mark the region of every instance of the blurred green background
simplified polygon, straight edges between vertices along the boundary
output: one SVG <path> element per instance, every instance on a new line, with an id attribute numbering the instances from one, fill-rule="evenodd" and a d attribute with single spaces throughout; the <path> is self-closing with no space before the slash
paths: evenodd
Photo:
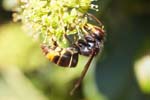
<path id="1" fill-rule="evenodd" d="M 0 100 L 150 100 L 150 0 L 99 0 L 95 3 L 99 5 L 100 12 L 89 11 L 100 19 L 104 23 L 107 34 L 105 45 L 105 47 L 101 55 L 98 56 L 93 62 L 82 84 L 73 96 L 69 96 L 69 92 L 73 86 L 74 82 L 76 81 L 80 74 L 87 59 L 86 57 L 80 57 L 79 63 L 77 67 L 72 69 L 62 68 L 55 65 L 51 63 L 43 56 L 39 46 L 39 42 L 34 40 L 23 31 L 21 27 L 21 23 L 16 23 L 12 22 L 12 13 L 11 9 L 15 6 L 17 0 L 0 0 Z"/>

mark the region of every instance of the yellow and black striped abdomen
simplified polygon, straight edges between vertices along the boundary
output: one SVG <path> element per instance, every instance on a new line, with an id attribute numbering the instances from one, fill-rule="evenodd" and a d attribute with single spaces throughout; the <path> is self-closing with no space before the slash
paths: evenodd
<path id="1" fill-rule="evenodd" d="M 78 61 L 78 52 L 74 51 L 71 50 L 71 48 L 63 49 L 59 47 L 53 48 L 47 48 L 49 47 L 45 45 L 41 45 L 43 46 L 41 47 L 43 51 L 44 52 L 46 57 L 52 62 L 53 62 L 58 65 L 64 67 L 75 67 L 77 65 Z"/>

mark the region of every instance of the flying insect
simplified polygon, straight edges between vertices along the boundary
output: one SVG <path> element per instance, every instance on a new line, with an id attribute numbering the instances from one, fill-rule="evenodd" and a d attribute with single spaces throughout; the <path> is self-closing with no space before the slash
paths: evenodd
<path id="1" fill-rule="evenodd" d="M 75 83 L 73 90 L 72 88 L 71 95 L 72 95 L 77 88 L 78 88 L 86 73 L 89 67 L 91 62 L 96 55 L 103 49 L 103 46 L 105 38 L 105 32 L 103 28 L 103 25 L 94 15 L 90 14 L 86 14 L 89 16 L 97 22 L 98 22 L 99 26 L 94 25 L 89 23 L 84 24 L 81 28 L 81 30 L 84 34 L 83 38 L 77 40 L 77 41 L 67 48 L 62 48 L 60 47 L 55 39 L 52 39 L 52 42 L 53 46 L 51 46 L 44 44 L 41 45 L 41 48 L 45 56 L 52 62 L 62 67 L 76 67 L 76 66 L 78 62 L 79 55 L 81 55 L 89 57 L 89 59 L 86 64 L 83 70 L 79 79 L 76 84 Z"/>

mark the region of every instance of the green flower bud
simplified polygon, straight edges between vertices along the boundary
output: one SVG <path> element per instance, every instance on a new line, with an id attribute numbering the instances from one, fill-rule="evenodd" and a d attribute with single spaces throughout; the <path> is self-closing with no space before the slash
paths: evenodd
<path id="1" fill-rule="evenodd" d="M 84 25 L 86 23 L 88 23 L 88 21 L 85 15 L 90 8 L 95 9 L 93 5 L 93 4 L 90 3 L 94 0 L 19 0 L 19 5 L 16 9 L 17 14 L 16 12 L 14 15 L 14 20 L 16 20 L 18 19 L 22 21 L 23 25 L 28 32 L 29 33 L 34 37 L 35 37 L 41 41 L 46 43 L 50 43 L 50 39 L 54 36 L 60 45 L 61 46 L 67 45 L 68 44 L 64 37 L 64 34 L 68 35 L 71 34 L 78 35 L 79 30 L 78 29 Z"/>

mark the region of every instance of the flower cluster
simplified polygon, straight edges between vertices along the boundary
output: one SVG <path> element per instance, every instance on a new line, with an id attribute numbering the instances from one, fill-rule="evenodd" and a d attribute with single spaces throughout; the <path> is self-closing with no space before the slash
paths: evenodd
<path id="1" fill-rule="evenodd" d="M 51 37 L 55 37 L 58 42 L 61 46 L 66 45 L 68 41 L 64 38 L 64 34 L 65 35 L 75 34 L 76 35 L 80 33 L 79 30 L 79 28 L 83 26 L 84 24 L 88 22 L 88 20 L 86 16 L 85 15 L 89 9 L 93 9 L 97 8 L 97 6 L 90 3 L 95 0 L 19 0 L 19 6 L 15 9 L 16 11 L 16 13 L 14 13 L 14 20 L 21 20 L 26 30 L 28 30 L 28 34 L 29 33 L 36 38 L 38 38 L 43 42 L 48 43 L 51 41 Z"/>

